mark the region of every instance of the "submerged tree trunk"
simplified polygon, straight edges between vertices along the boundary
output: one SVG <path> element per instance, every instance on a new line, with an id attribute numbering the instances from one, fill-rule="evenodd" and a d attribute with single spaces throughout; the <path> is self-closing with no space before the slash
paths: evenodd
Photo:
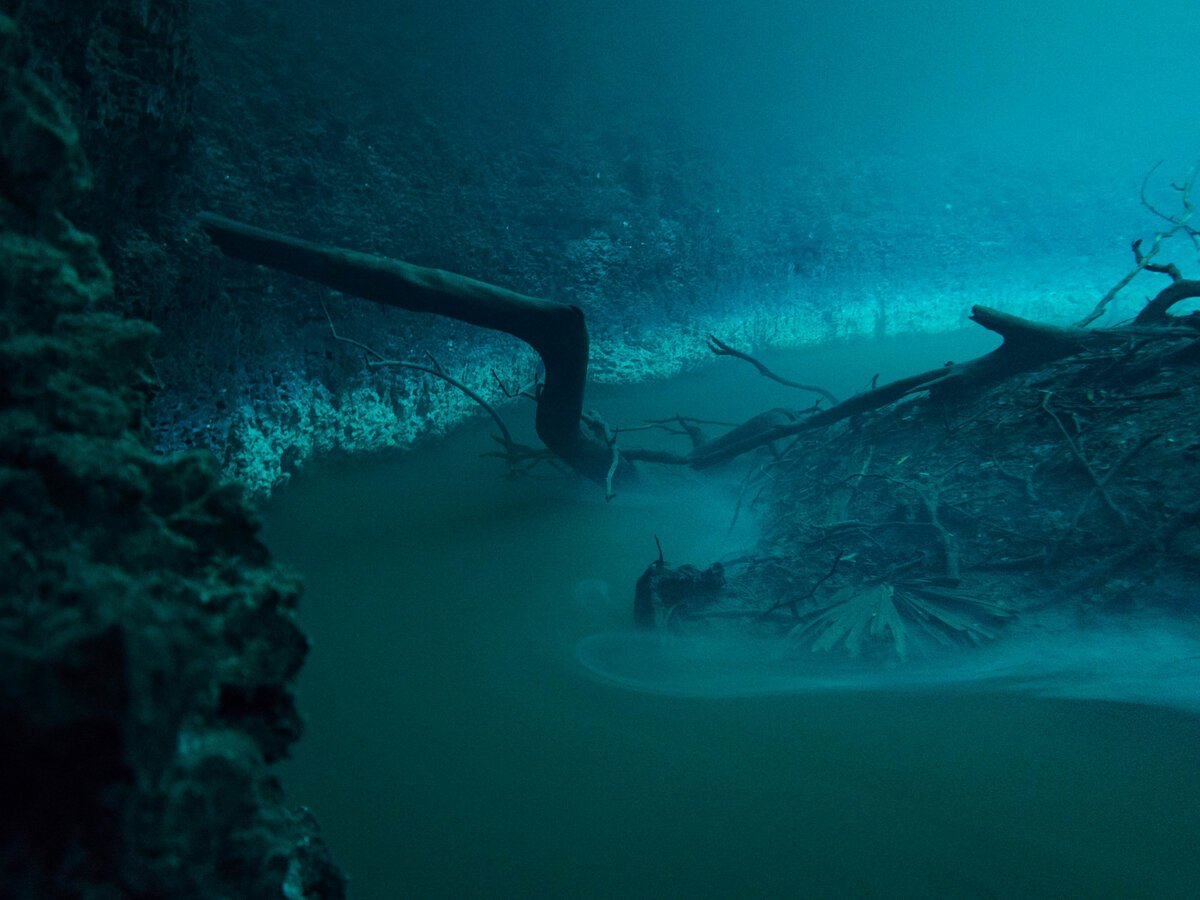
<path id="1" fill-rule="evenodd" d="M 304 241 L 211 214 L 201 214 L 199 222 L 219 249 L 230 256 L 293 274 L 367 300 L 412 311 L 439 315 L 512 335 L 528 344 L 541 356 L 546 376 L 537 396 L 536 429 L 540 440 L 564 462 L 594 481 L 604 484 L 612 466 L 613 449 L 580 425 L 589 354 L 588 332 L 581 308 L 532 297 L 449 272 L 417 266 L 397 260 Z"/>

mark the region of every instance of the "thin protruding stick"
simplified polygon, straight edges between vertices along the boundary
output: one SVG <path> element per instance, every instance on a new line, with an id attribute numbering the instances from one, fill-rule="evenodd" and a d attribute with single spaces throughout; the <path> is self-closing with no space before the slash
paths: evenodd
<path id="1" fill-rule="evenodd" d="M 503 444 L 507 448 L 517 447 L 506 424 L 495 408 L 474 390 L 449 374 L 434 357 L 428 354 L 432 365 L 388 359 L 366 344 L 338 333 L 331 316 L 323 303 L 322 309 L 327 319 L 331 334 L 334 340 L 356 347 L 371 357 L 367 362 L 368 368 L 397 368 L 425 373 L 441 379 L 460 391 L 488 413 L 500 431 Z"/>
<path id="2" fill-rule="evenodd" d="M 846 553 L 845 548 L 839 548 L 836 552 L 826 573 L 814 582 L 805 594 L 791 599 L 777 602 L 760 614 L 758 618 L 766 618 L 781 608 L 788 608 L 794 616 L 799 617 L 798 604 L 813 597 L 818 589 L 827 581 L 834 576 Z"/>
<path id="3" fill-rule="evenodd" d="M 1140 191 L 1141 204 L 1154 215 L 1170 223 L 1170 228 L 1156 233 L 1149 249 L 1143 252 L 1141 238 L 1132 242 L 1131 248 L 1135 258 L 1135 267 L 1110 288 L 1087 316 L 1075 323 L 1076 327 L 1086 327 L 1104 315 L 1112 301 L 1141 271 L 1145 270 L 1169 275 L 1175 283 L 1183 279 L 1174 264 L 1161 265 L 1152 262 L 1166 241 L 1182 231 L 1196 243 L 1197 230 L 1190 223 L 1195 211 L 1191 195 L 1197 172 L 1194 167 L 1182 185 L 1173 185 L 1179 193 L 1184 212 L 1180 215 L 1171 215 L 1159 209 L 1148 200 L 1146 191 L 1150 176 L 1161 166 L 1161 161 L 1149 170 L 1143 180 Z M 1138 318 L 1154 316 L 1157 311 L 1143 311 Z"/>
<path id="4" fill-rule="evenodd" d="M 1100 496 L 1106 506 L 1123 526 L 1128 526 L 1128 519 L 1124 512 L 1117 506 L 1106 488 L 1107 479 L 1102 479 L 1084 456 L 1078 445 L 1058 415 L 1050 406 L 1052 392 L 1044 390 L 1041 409 L 1049 415 L 1064 438 L 1073 455 L 1088 475 L 1094 486 L 1093 490 Z"/>
<path id="5" fill-rule="evenodd" d="M 756 368 L 761 375 L 788 387 L 817 393 L 826 399 L 830 404 L 835 405 L 839 402 L 835 395 L 820 386 L 812 385 L 796 382 L 783 378 L 775 373 L 759 360 L 751 355 L 736 349 L 713 335 L 709 335 L 707 347 L 717 356 L 728 356 L 743 360 Z"/>

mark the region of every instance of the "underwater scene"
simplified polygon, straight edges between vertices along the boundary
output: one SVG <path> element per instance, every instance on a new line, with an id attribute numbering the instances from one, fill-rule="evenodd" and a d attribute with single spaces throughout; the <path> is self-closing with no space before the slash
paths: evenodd
<path id="1" fill-rule="evenodd" d="M 0 898 L 1194 898 L 1200 876 L 1200 130 L 1185 48 L 1200 46 L 1200 11 L 1191 0 L 970 0 L 746 0 L 262 0 L 0 0 Z"/>

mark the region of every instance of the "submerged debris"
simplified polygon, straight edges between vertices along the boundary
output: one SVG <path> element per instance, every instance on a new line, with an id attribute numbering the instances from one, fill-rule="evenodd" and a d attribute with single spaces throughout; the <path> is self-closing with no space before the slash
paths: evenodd
<path id="1" fill-rule="evenodd" d="M 690 596 L 682 568 L 671 583 L 677 628 L 751 627 L 815 652 L 871 659 L 906 660 L 989 642 L 1019 623 L 1033 624 L 1043 609 L 1114 613 L 1150 606 L 1195 616 L 1200 564 L 1200 488 L 1193 474 L 1200 454 L 1200 348 L 1193 316 L 1181 316 L 1161 329 L 1130 329 L 1126 340 L 1081 348 L 1078 352 L 969 392 L 946 390 L 895 402 L 774 443 L 750 459 L 749 489 L 764 523 L 764 538 L 754 555 L 737 568 L 719 592 L 700 582 Z M 639 598 L 639 621 L 649 621 Z"/>
<path id="2" fill-rule="evenodd" d="M 651 564 L 638 580 L 635 589 L 634 615 L 637 625 L 666 627 L 674 621 L 682 621 L 700 614 L 718 603 L 725 591 L 726 583 L 723 566 L 717 562 L 704 571 L 690 565 L 668 567 L 661 558 Z"/>
<path id="3" fill-rule="evenodd" d="M 922 582 L 880 582 L 866 586 L 848 586 L 829 598 L 829 605 L 805 616 L 788 634 L 814 651 L 840 650 L 852 657 L 895 654 L 902 661 L 917 655 L 928 655 L 930 649 L 979 645 L 996 637 L 1001 626 L 1015 614 L 1001 603 L 984 599 L 966 592 Z"/>

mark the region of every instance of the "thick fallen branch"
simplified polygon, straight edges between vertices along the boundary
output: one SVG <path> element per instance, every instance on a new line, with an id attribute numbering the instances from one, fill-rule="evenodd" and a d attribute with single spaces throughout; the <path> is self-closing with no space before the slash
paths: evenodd
<path id="1" fill-rule="evenodd" d="M 1174 264 L 1155 269 L 1171 276 L 1172 284 L 1165 288 L 1146 304 L 1134 320 L 1134 325 L 1169 325 L 1172 318 L 1167 314 L 1170 308 L 1182 301 L 1200 297 L 1200 280 L 1183 279 Z M 1187 320 L 1177 319 L 1182 322 Z"/>
<path id="2" fill-rule="evenodd" d="M 971 320 L 1004 337 L 1004 342 L 996 350 L 975 359 L 910 376 L 858 394 L 837 405 L 796 421 L 752 421 L 695 451 L 686 459 L 689 465 L 702 468 L 722 463 L 751 450 L 783 438 L 830 425 L 855 415 L 873 411 L 918 392 L 960 392 L 973 390 L 1049 362 L 1090 349 L 1111 347 L 1125 338 L 1120 332 L 1059 327 L 1031 321 L 982 306 L 972 308 Z"/>
<path id="3" fill-rule="evenodd" d="M 588 424 L 593 417 L 583 415 L 582 402 L 588 363 L 588 334 L 581 309 L 523 295 L 459 275 L 338 248 L 310 243 L 205 213 L 199 220 L 216 244 L 229 255 L 295 274 L 364 299 L 413 311 L 440 315 L 513 335 L 530 345 L 545 362 L 545 380 L 537 394 L 536 432 L 549 450 L 570 466 L 601 485 L 611 498 L 614 477 L 631 471 L 630 462 L 636 460 L 704 468 L 723 463 L 762 446 L 880 408 L 920 392 L 943 396 L 968 392 L 1053 361 L 1086 351 L 1110 349 L 1135 333 L 1150 338 L 1191 333 L 1187 328 L 1163 328 L 1171 323 L 1165 311 L 1180 300 L 1200 295 L 1200 282 L 1183 280 L 1175 267 L 1152 265 L 1135 244 L 1138 268 L 1169 274 L 1174 281 L 1139 316 L 1133 329 L 1088 330 L 1042 324 L 982 306 L 973 307 L 971 319 L 1004 338 L 1000 348 L 975 359 L 918 374 L 864 392 L 826 409 L 796 410 L 773 409 L 753 417 L 717 439 L 702 442 L 689 430 L 695 445 L 689 454 L 637 449 L 616 450 L 615 434 Z M 710 349 L 749 361 L 770 378 L 786 383 L 756 360 L 713 338 Z"/>
<path id="4" fill-rule="evenodd" d="M 577 307 L 534 298 L 456 274 L 335 247 L 308 242 L 210 214 L 201 214 L 198 220 L 215 244 L 230 256 L 297 275 L 354 296 L 415 312 L 432 313 L 512 335 L 530 345 L 544 361 L 545 379 L 537 399 L 536 428 L 539 437 L 551 451 L 582 474 L 602 484 L 607 482 L 612 459 L 612 448 L 581 429 L 580 423 L 589 352 L 588 334 L 583 312 Z"/>

